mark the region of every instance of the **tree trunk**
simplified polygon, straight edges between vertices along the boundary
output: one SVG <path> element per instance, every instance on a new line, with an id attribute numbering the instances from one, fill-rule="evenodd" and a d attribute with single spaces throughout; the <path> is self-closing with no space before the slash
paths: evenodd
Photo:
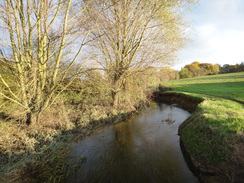
<path id="1" fill-rule="evenodd" d="M 27 119 L 26 120 L 26 124 L 29 126 L 36 126 L 38 123 L 39 117 L 39 113 L 33 112 L 28 112 L 26 115 Z"/>
<path id="2" fill-rule="evenodd" d="M 119 95 L 117 94 L 120 94 L 116 91 L 112 91 L 112 103 L 113 101 L 112 106 L 116 107 L 117 105 L 118 107 L 119 101 Z"/>

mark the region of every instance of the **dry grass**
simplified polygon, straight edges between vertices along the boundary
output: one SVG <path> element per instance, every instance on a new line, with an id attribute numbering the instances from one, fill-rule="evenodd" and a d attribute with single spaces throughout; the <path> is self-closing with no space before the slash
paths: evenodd
<path id="1" fill-rule="evenodd" d="M 39 119 L 39 125 L 33 126 L 26 126 L 24 112 L 19 107 L 9 103 L 0 106 L 0 128 L 0 181 L 6 182 L 14 182 L 24 176 L 29 176 L 30 180 L 40 180 L 40 182 L 51 182 L 61 180 L 67 167 L 67 162 L 65 162 L 65 154 L 76 131 L 80 134 L 75 136 L 83 136 L 89 134 L 94 129 L 100 126 L 109 125 L 122 120 L 130 112 L 136 110 L 135 106 L 143 105 L 145 101 L 143 98 L 145 94 L 135 99 L 135 104 L 131 100 L 123 99 L 124 104 L 114 108 L 111 104 L 111 99 L 107 92 L 106 95 L 101 94 L 91 95 L 92 93 L 85 94 L 81 92 L 64 92 L 52 107 L 47 110 L 42 112 Z M 8 178 L 3 181 L 2 177 Z M 24 182 L 29 178 L 27 178 L 21 182 Z M 55 175 L 52 175 L 54 170 Z M 136 97 L 130 96 L 131 98 Z"/>
<path id="2" fill-rule="evenodd" d="M 63 131 L 68 131 L 74 129 L 74 124 L 69 121 L 68 115 L 63 104 L 56 104 L 49 110 L 42 113 L 40 117 L 40 124 L 36 126 L 26 126 L 24 122 L 24 117 L 21 112 L 16 110 L 14 115 L 9 117 L 4 120 L 0 120 L 0 155 L 0 173 L 6 170 L 5 165 L 11 166 L 12 165 L 24 157 L 28 156 L 32 154 L 40 153 L 44 152 L 49 145 L 60 140 L 60 137 Z M 7 116 L 11 111 L 11 109 L 6 112 Z M 16 119 L 18 115 L 19 120 Z M 58 111 L 57 106 L 59 106 Z"/>

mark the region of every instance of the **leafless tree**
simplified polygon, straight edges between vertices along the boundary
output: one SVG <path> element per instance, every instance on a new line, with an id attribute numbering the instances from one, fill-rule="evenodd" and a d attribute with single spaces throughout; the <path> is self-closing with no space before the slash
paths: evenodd
<path id="1" fill-rule="evenodd" d="M 101 0 L 91 2 L 86 12 L 89 17 L 89 21 L 84 27 L 89 30 L 92 25 L 93 29 L 89 37 L 93 41 L 90 45 L 96 61 L 105 72 L 109 78 L 111 85 L 111 94 L 114 106 L 118 105 L 120 92 L 122 89 L 123 84 L 129 77 L 137 72 L 141 72 L 150 66 L 161 63 L 167 63 L 173 60 L 173 57 L 178 49 L 183 46 L 185 39 L 183 32 L 184 26 L 181 9 L 184 3 L 190 2 L 188 1 L 162 0 Z"/>
<path id="2" fill-rule="evenodd" d="M 41 112 L 49 107 L 60 93 L 73 81 L 81 69 L 77 69 L 73 75 L 70 75 L 69 70 L 76 61 L 84 45 L 85 36 L 79 36 L 79 44 L 75 44 L 75 50 L 72 44 L 77 37 L 75 17 L 82 13 L 86 7 L 77 7 L 74 0 L 2 0 L 0 3 L 0 26 L 1 36 L 0 43 L 1 47 L 6 53 L 1 61 L 10 64 L 14 72 L 10 76 L 14 78 L 14 82 L 9 82 L 5 75 L 0 73 L 0 80 L 1 84 L 0 95 L 24 108 L 26 116 L 26 123 L 34 125 L 38 123 Z"/>

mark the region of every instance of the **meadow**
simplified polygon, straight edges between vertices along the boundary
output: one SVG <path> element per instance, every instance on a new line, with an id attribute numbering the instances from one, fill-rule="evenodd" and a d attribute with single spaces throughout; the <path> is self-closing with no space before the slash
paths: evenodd
<path id="1" fill-rule="evenodd" d="M 244 171 L 238 167 L 244 167 L 244 144 L 243 146 L 244 138 L 244 112 L 243 108 L 244 100 L 244 72 L 239 73 L 223 74 L 202 77 L 186 79 L 175 80 L 163 83 L 163 85 L 174 89 L 170 92 L 184 93 L 184 94 L 203 99 L 203 102 L 199 104 L 196 110 L 193 114 L 187 121 L 183 123 L 181 130 L 181 138 L 188 149 L 195 158 L 209 169 L 209 171 L 213 171 L 222 176 L 230 182 L 237 180 L 243 179 Z M 207 180 L 207 182 L 213 182 L 217 180 Z"/>
<path id="2" fill-rule="evenodd" d="M 244 72 L 239 72 L 241 73 L 233 73 L 227 74 L 213 75 L 201 77 L 185 79 L 175 80 L 170 81 L 164 84 L 170 87 L 174 87 L 174 91 L 182 92 L 186 92 L 205 95 L 218 97 L 237 101 L 241 103 L 244 103 Z"/>

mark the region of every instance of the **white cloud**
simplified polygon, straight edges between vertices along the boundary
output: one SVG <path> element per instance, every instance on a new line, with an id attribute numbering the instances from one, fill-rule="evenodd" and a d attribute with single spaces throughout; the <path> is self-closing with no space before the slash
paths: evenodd
<path id="1" fill-rule="evenodd" d="M 179 69 L 185 65 L 193 62 L 194 61 L 223 64 L 232 64 L 239 63 L 244 61 L 244 25 L 243 21 L 244 17 L 244 0 L 237 0 L 233 1 L 229 0 L 203 0 L 202 5 L 196 8 L 192 15 L 194 19 L 196 17 L 194 21 L 193 28 L 196 32 L 196 36 L 193 37 L 194 41 L 191 43 L 179 53 L 179 59 L 182 63 L 178 65 L 175 68 Z"/>
<path id="2" fill-rule="evenodd" d="M 203 25 L 197 28 L 197 30 L 198 30 L 201 35 L 202 33 L 202 37 L 203 35 L 204 37 L 213 35 L 216 31 L 216 29 L 214 25 L 210 24 L 205 24 L 207 25 Z"/>

